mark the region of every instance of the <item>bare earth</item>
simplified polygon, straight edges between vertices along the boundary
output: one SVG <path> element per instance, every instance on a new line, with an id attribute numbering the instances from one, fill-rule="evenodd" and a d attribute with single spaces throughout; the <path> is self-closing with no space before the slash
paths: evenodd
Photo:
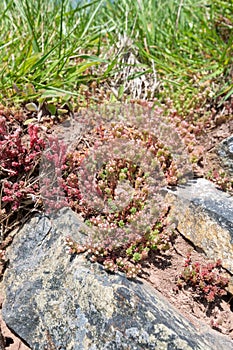
<path id="1" fill-rule="evenodd" d="M 187 252 L 191 251 L 192 261 L 205 264 L 206 260 L 204 254 L 198 251 L 185 239 L 178 233 L 177 237 L 171 250 L 166 252 L 160 256 L 154 256 L 144 269 L 145 273 L 144 277 L 151 285 L 168 299 L 171 304 L 199 330 L 201 322 L 211 326 L 214 324 L 218 324 L 218 328 L 216 330 L 227 335 L 233 339 L 233 314 L 231 310 L 230 299 L 230 295 L 226 296 L 225 300 L 222 299 L 220 303 L 213 303 L 212 307 L 208 309 L 208 305 L 200 302 L 194 299 L 194 293 L 190 290 L 178 290 L 175 282 L 176 278 L 182 271 Z"/>

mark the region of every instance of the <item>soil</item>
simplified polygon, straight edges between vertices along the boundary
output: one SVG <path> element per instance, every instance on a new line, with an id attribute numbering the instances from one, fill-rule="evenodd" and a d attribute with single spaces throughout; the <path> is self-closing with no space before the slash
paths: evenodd
<path id="1" fill-rule="evenodd" d="M 195 294 L 191 288 L 184 288 L 180 289 L 177 287 L 176 280 L 184 268 L 184 263 L 188 252 L 191 252 L 192 261 L 205 265 L 207 261 L 205 257 L 205 254 L 198 250 L 186 239 L 177 231 L 177 236 L 171 249 L 161 255 L 153 255 L 143 268 L 144 274 L 142 280 L 145 280 L 164 296 L 180 313 L 194 325 L 197 330 L 201 330 L 201 324 L 205 323 L 216 330 L 228 336 L 233 340 L 233 315 L 231 303 L 232 296 L 229 294 L 215 302 L 208 304 L 206 301 L 195 298 Z"/>
<path id="2" fill-rule="evenodd" d="M 233 315 L 231 303 L 232 296 L 229 294 L 221 299 L 218 303 L 212 303 L 211 307 L 195 299 L 192 291 L 188 289 L 177 290 L 176 278 L 181 272 L 184 266 L 184 261 L 187 255 L 187 252 L 191 251 L 192 260 L 195 261 L 206 263 L 205 255 L 184 238 L 181 233 L 177 232 L 177 236 L 171 249 L 166 252 L 162 255 L 151 256 L 149 260 L 144 265 L 144 272 L 141 280 L 151 284 L 154 288 L 167 298 L 170 303 L 199 330 L 201 322 L 203 322 L 218 331 L 233 339 Z M 205 160 L 202 165 L 204 171 L 207 169 L 222 169 L 216 151 L 216 146 L 225 138 L 233 134 L 233 122 L 232 117 L 219 122 L 212 126 L 202 135 L 198 139 L 199 145 L 204 146 Z M 7 328 L 2 319 L 0 317 L 0 322 L 1 332 L 4 339 L 0 336 L 0 350 L 27 350 L 29 348 Z M 3 302 L 3 297 L 1 303 Z"/>

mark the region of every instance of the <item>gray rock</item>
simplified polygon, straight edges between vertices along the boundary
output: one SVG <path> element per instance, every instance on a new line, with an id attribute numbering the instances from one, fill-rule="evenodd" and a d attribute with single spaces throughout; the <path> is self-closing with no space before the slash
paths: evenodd
<path id="1" fill-rule="evenodd" d="M 73 236 L 77 240 L 82 241 L 85 237 L 80 231 L 80 222 L 78 217 L 72 212 L 67 209 L 62 211 L 52 222 L 47 217 L 34 217 L 19 232 L 9 251 L 10 264 L 4 276 L 4 281 L 6 298 L 2 310 L 4 319 L 10 328 L 14 330 L 32 349 L 81 350 L 119 350 L 123 349 L 136 350 L 143 349 L 164 350 L 186 350 L 201 349 L 206 350 L 233 349 L 233 342 L 211 329 L 200 324 L 201 331 L 197 331 L 191 323 L 183 318 L 163 297 L 148 285 L 130 281 L 121 274 L 109 274 L 98 264 L 91 264 L 82 255 L 76 256 L 68 255 L 65 246 L 65 239 L 68 234 Z"/>
<path id="2" fill-rule="evenodd" d="M 171 215 L 177 220 L 177 227 L 180 232 L 196 246 L 202 249 L 206 254 L 208 258 L 214 260 L 221 259 L 223 267 L 227 268 L 233 275 L 233 197 L 226 193 L 217 189 L 214 184 L 207 180 L 199 178 L 188 185 L 177 187 L 175 191 L 169 191 L 166 200 L 171 204 Z M 233 280 L 232 278 L 230 289 L 233 293 Z"/>
<path id="3" fill-rule="evenodd" d="M 222 162 L 223 166 L 229 174 L 231 176 L 233 176 L 233 135 L 231 135 L 231 136 L 221 142 L 217 149 L 220 160 Z"/>

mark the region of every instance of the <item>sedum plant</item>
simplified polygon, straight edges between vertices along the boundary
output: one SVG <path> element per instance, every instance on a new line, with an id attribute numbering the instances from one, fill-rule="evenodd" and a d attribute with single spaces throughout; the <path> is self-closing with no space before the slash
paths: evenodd
<path id="1" fill-rule="evenodd" d="M 40 127 L 36 125 L 29 125 L 27 129 L 28 133 L 26 136 L 23 129 L 19 124 L 11 122 L 11 116 L 6 113 L 2 113 L 0 116 L 0 177 L 1 177 L 0 184 L 1 201 L 0 214 L 0 228 L 2 237 L 14 227 L 20 217 L 24 216 L 23 213 L 28 213 L 39 205 L 40 201 L 38 177 L 39 173 L 39 165 L 40 157 L 45 145 L 44 140 L 39 136 Z"/>
<path id="2" fill-rule="evenodd" d="M 185 262 L 184 269 L 177 279 L 176 283 L 179 288 L 191 289 L 195 294 L 195 298 L 201 301 L 207 301 L 208 303 L 212 303 L 217 301 L 223 296 L 227 294 L 226 289 L 230 280 L 223 275 L 221 260 L 217 260 L 216 262 L 210 262 L 204 265 L 203 265 L 198 262 L 192 262 L 191 255 L 192 254 L 188 254 Z"/>

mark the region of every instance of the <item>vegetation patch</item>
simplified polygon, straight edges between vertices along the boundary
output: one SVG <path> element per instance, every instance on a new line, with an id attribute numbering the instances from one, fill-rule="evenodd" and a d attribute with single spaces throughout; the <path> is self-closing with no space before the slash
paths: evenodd
<path id="1" fill-rule="evenodd" d="M 145 274 L 147 264 L 152 258 L 169 263 L 169 255 L 179 238 L 169 214 L 169 207 L 163 205 L 159 193 L 162 186 L 174 186 L 184 180 L 191 171 L 193 177 L 204 177 L 211 180 L 221 189 L 233 195 L 233 180 L 216 155 L 216 144 L 233 133 L 233 56 L 232 52 L 233 32 L 233 2 L 220 0 L 201 0 L 173 1 L 168 0 L 126 1 L 72 1 L 68 0 L 52 1 L 5 0 L 0 3 L 1 16 L 0 21 L 0 96 L 1 100 L 0 113 L 0 232 L 1 238 L 0 255 L 1 275 L 7 263 L 4 251 L 13 238 L 13 230 L 23 223 L 35 212 L 54 211 L 65 205 L 69 206 L 81 215 L 87 232 L 93 232 L 84 246 L 74 241 L 71 236 L 66 239 L 70 253 L 84 253 L 93 262 L 101 262 L 109 272 L 122 271 L 130 278 Z M 184 269 L 177 275 L 178 294 L 191 289 L 197 300 L 211 305 L 223 299 L 228 282 L 221 274 L 220 262 L 206 263 L 194 262 L 187 256 Z M 97 106 L 120 104 L 155 114 L 158 122 L 164 121 L 165 129 L 141 128 L 128 120 L 118 121 L 108 125 L 95 114 L 91 115 L 93 128 L 83 115 Z M 60 127 L 78 116 L 84 119 L 85 134 L 80 134 L 72 153 L 58 138 Z M 158 187 L 151 167 L 143 166 L 143 158 L 157 169 L 161 182 Z M 47 156 L 47 174 L 52 174 L 47 180 L 40 171 L 42 162 Z M 127 154 L 118 143 L 122 141 L 130 147 L 131 155 Z M 100 162 L 98 167 L 93 166 L 93 156 Z M 157 205 L 152 194 L 154 189 L 158 196 Z M 219 329 L 214 319 L 212 326 Z M 105 145 L 114 144 L 110 150 Z M 115 144 L 118 151 L 114 154 Z"/>

